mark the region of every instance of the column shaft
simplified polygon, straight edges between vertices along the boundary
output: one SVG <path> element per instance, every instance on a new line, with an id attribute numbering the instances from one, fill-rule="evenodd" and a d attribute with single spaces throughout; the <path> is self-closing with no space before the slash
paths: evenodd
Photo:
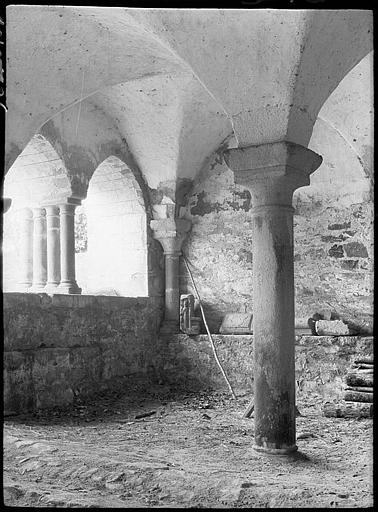
<path id="1" fill-rule="evenodd" d="M 289 206 L 262 206 L 253 210 L 254 225 L 253 252 L 253 276 L 254 368 L 255 438 L 256 448 L 288 451 L 295 448 L 295 368 L 294 299 L 293 229 L 293 208 Z"/>
<path id="2" fill-rule="evenodd" d="M 74 224 L 75 204 L 60 204 L 60 239 L 61 271 L 61 280 L 57 290 L 60 293 L 75 294 L 79 294 L 81 291 L 76 282 L 75 273 L 75 241 Z"/>
<path id="3" fill-rule="evenodd" d="M 19 254 L 20 276 L 18 287 L 19 291 L 26 291 L 31 287 L 33 279 L 33 212 L 28 208 L 24 208 L 19 213 Z"/>
<path id="4" fill-rule="evenodd" d="M 165 253 L 165 319 L 169 321 L 179 322 L 179 305 L 180 301 L 179 278 L 179 259 L 180 255 L 179 251 L 174 253 Z"/>
<path id="5" fill-rule="evenodd" d="M 59 285 L 60 281 L 60 227 L 59 206 L 46 206 L 47 241 L 47 280 L 46 291 L 52 291 Z"/>
<path id="6" fill-rule="evenodd" d="M 179 329 L 180 309 L 179 269 L 179 260 L 181 253 L 181 248 L 184 240 L 191 227 L 191 221 L 181 218 L 177 219 L 171 218 L 150 221 L 154 236 L 160 243 L 164 250 L 165 268 L 165 324 L 164 329 L 171 332 Z"/>
<path id="7" fill-rule="evenodd" d="M 32 291 L 43 291 L 46 282 L 47 272 L 47 255 L 46 232 L 46 221 L 44 208 L 33 208 L 33 215 L 34 226 L 33 233 L 33 278 Z"/>

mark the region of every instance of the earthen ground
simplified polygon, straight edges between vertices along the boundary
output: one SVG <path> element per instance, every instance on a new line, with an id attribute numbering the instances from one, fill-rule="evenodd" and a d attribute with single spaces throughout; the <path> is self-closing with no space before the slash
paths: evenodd
<path id="1" fill-rule="evenodd" d="M 253 419 L 244 419 L 242 414 L 250 398 L 249 394 L 239 392 L 236 402 L 225 392 L 175 393 L 162 386 L 143 393 L 136 389 L 128 394 L 109 392 L 84 403 L 77 402 L 71 409 L 57 409 L 26 415 L 6 418 L 4 429 L 4 503 L 9 506 L 44 507 L 133 507 L 236 508 L 373 507 L 372 486 L 372 419 L 325 418 L 321 411 L 323 400 L 315 395 L 297 404 L 302 415 L 297 418 L 298 452 L 291 456 L 270 456 L 253 451 Z M 148 417 L 136 419 L 139 414 L 157 411 Z"/>

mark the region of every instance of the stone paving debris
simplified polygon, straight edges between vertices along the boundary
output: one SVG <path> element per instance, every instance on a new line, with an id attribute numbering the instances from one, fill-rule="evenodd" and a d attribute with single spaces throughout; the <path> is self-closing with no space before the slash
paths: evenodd
<path id="1" fill-rule="evenodd" d="M 153 508 L 192 507 L 241 508 L 372 507 L 372 419 L 327 418 L 322 415 L 319 397 L 313 397 L 298 404 L 302 414 L 297 420 L 297 436 L 298 452 L 290 456 L 268 456 L 253 450 L 253 418 L 243 418 L 243 412 L 250 399 L 250 393 L 239 394 L 235 402 L 226 392 L 174 393 L 162 386 L 145 395 L 135 392 L 125 396 L 120 393 L 108 393 L 66 410 L 40 411 L 34 415 L 6 418 L 4 431 L 4 501 L 7 506 L 48 507 Z M 152 411 L 157 411 L 154 415 L 143 416 Z M 135 421 L 137 414 L 144 417 Z"/>

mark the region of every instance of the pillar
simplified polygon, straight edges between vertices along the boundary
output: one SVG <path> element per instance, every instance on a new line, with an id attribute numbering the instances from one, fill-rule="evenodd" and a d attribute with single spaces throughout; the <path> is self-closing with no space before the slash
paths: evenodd
<path id="1" fill-rule="evenodd" d="M 59 205 L 60 209 L 60 262 L 61 278 L 59 286 L 57 288 L 57 293 L 70 294 L 80 294 L 81 290 L 76 283 L 75 268 L 75 242 L 74 221 L 75 209 L 78 204 L 70 203 L 64 203 Z"/>
<path id="2" fill-rule="evenodd" d="M 18 211 L 19 241 L 19 261 L 20 277 L 17 289 L 21 292 L 26 292 L 31 287 L 33 279 L 33 214 L 31 208 L 24 208 Z"/>
<path id="3" fill-rule="evenodd" d="M 46 232 L 46 214 L 45 209 L 41 207 L 33 208 L 33 249 L 32 253 L 33 261 L 33 279 L 31 291 L 36 292 L 43 292 L 46 283 L 47 271 L 47 255 Z"/>
<path id="4" fill-rule="evenodd" d="M 46 292 L 50 293 L 55 291 L 60 282 L 61 275 L 60 270 L 60 211 L 58 206 L 54 205 L 45 206 L 46 212 L 47 238 L 47 283 L 45 289 Z"/>
<path id="5" fill-rule="evenodd" d="M 167 218 L 167 219 L 151 220 L 151 226 L 154 238 L 158 240 L 162 246 L 164 251 L 165 267 L 165 316 L 164 314 L 165 323 L 169 323 L 172 329 L 178 328 L 179 324 L 180 293 L 179 284 L 179 260 L 181 253 L 182 244 L 191 226 L 191 222 L 186 219 L 180 219 Z"/>
<path id="6" fill-rule="evenodd" d="M 293 242 L 293 213 L 292 200 L 293 192 L 298 188 L 310 184 L 309 175 L 317 169 L 322 161 L 321 157 L 308 149 L 293 143 L 280 142 L 234 149 L 225 152 L 226 163 L 235 174 L 235 182 L 250 190 L 252 198 L 253 233 L 253 323 L 254 345 L 254 448 L 259 451 L 277 454 L 285 454 L 296 450 L 295 413 L 295 336 L 294 332 L 295 320 Z"/>

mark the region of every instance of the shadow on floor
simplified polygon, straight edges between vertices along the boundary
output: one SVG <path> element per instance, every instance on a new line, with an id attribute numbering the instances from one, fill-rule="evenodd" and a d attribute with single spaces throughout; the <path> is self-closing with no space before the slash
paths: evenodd
<path id="1" fill-rule="evenodd" d="M 160 385 L 153 385 L 148 390 L 137 387 L 129 388 L 126 394 L 124 390 L 110 390 L 98 393 L 84 399 L 77 398 L 74 403 L 68 406 L 57 406 L 26 413 L 5 416 L 4 419 L 14 424 L 35 425 L 85 426 L 89 424 L 94 426 L 100 424 L 104 425 L 116 422 L 146 421 L 162 414 L 170 405 L 174 403 L 184 407 L 203 409 L 213 409 L 218 405 L 228 403 L 230 399 L 228 392 L 210 390 L 192 391 L 185 389 L 172 389 L 172 387 Z M 238 404 L 242 411 L 249 400 L 249 394 L 239 395 Z"/>

